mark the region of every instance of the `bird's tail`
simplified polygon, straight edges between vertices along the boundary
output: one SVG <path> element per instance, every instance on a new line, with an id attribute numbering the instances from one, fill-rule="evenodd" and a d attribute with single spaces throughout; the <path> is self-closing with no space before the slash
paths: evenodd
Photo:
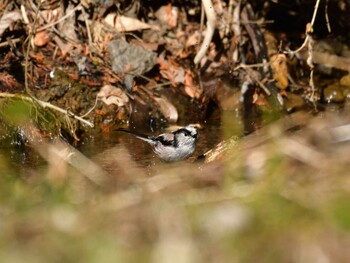
<path id="1" fill-rule="evenodd" d="M 120 128 L 115 131 L 118 131 L 128 133 L 133 135 L 138 138 L 151 144 L 154 144 L 155 142 L 154 137 L 146 135 L 136 132 L 121 128 Z"/>

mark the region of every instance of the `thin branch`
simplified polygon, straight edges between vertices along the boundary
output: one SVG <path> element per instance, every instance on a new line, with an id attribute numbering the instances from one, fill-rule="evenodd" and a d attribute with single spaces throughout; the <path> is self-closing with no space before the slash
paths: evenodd
<path id="1" fill-rule="evenodd" d="M 311 26 L 313 27 L 317 14 L 320 1 L 321 0 L 317 0 L 316 4 L 315 5 L 313 16 L 311 22 Z"/>
<path id="2" fill-rule="evenodd" d="M 320 0 L 317 0 L 315 6 L 312 18 L 310 24 L 307 24 L 306 29 L 306 37 L 301 47 L 294 51 L 287 51 L 287 53 L 294 55 L 299 52 L 306 47 L 308 51 L 307 64 L 309 66 L 310 70 L 310 77 L 309 84 L 311 88 L 312 92 L 310 100 L 313 102 L 315 110 L 316 110 L 316 106 L 314 97 L 315 93 L 315 88 L 313 76 L 314 75 L 313 46 L 313 40 L 310 34 L 313 30 L 313 28 L 317 14 L 319 6 Z"/>
<path id="3" fill-rule="evenodd" d="M 35 98 L 19 94 L 12 94 L 8 93 L 0 92 L 0 97 L 7 98 L 17 98 L 34 103 L 34 102 L 38 103 L 41 107 L 45 108 L 49 108 L 51 109 L 59 112 L 66 115 L 67 116 L 75 119 L 91 127 L 91 128 L 94 127 L 94 124 L 89 121 L 86 120 L 81 117 L 78 116 L 71 112 L 58 107 L 47 102 L 42 101 Z"/>
<path id="4" fill-rule="evenodd" d="M 11 42 L 14 44 L 18 43 L 23 40 L 21 38 L 17 38 L 15 39 L 11 39 Z M 9 41 L 4 42 L 0 43 L 0 48 L 7 46 L 9 46 Z"/>
<path id="5" fill-rule="evenodd" d="M 234 70 L 235 71 L 239 69 L 255 68 L 263 67 L 268 66 L 271 64 L 269 63 L 265 62 L 267 63 L 248 64 L 248 65 L 246 64 L 242 64 L 242 63 L 235 67 Z"/>
<path id="6" fill-rule="evenodd" d="M 329 21 L 328 10 L 328 0 L 326 1 L 325 10 L 325 17 L 327 28 L 329 33 L 331 33 L 332 29 L 331 31 L 330 19 Z"/>
<path id="7" fill-rule="evenodd" d="M 306 47 L 309 41 L 310 36 L 309 33 L 313 31 L 313 27 L 316 17 L 317 14 L 320 1 L 321 0 L 317 0 L 316 4 L 315 5 L 314 12 L 312 18 L 312 19 L 309 25 L 307 25 L 306 30 L 306 37 L 303 43 L 297 50 L 293 51 L 290 50 L 286 53 L 291 53 L 293 56 L 296 53 L 300 52 L 302 49 Z"/>
<path id="8" fill-rule="evenodd" d="M 99 97 L 96 97 L 94 106 L 84 114 L 80 117 L 83 118 L 90 114 L 96 107 L 97 106 L 98 98 Z"/>
<path id="9" fill-rule="evenodd" d="M 30 31 L 26 41 L 28 41 L 25 53 L 24 75 L 25 85 L 25 89 L 28 95 L 31 95 L 31 90 L 29 89 L 28 80 L 28 73 L 29 55 L 31 43 L 31 38 L 33 37 L 35 30 L 35 25 L 37 21 L 38 20 L 40 7 L 42 3 L 40 2 L 36 12 L 35 11 L 35 16 L 32 27 L 30 27 Z M 25 7 L 22 4 L 21 9 L 22 13 L 26 15 Z"/>
<path id="10" fill-rule="evenodd" d="M 75 11 L 80 9 L 81 7 L 81 3 L 79 3 L 79 4 L 64 16 L 59 19 L 56 21 L 52 23 L 41 27 L 37 29 L 37 31 L 41 31 L 45 29 L 49 28 L 59 23 L 75 13 Z"/>
<path id="11" fill-rule="evenodd" d="M 89 46 L 92 47 L 93 47 L 93 44 L 91 32 L 89 22 L 87 16 L 87 15 L 84 9 L 82 9 L 83 14 L 83 18 L 86 26 L 88 39 L 89 41 Z"/>

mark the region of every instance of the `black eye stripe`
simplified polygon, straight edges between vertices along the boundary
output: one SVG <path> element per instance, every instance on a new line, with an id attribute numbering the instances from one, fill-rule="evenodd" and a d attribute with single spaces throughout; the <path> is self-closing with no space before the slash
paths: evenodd
<path id="1" fill-rule="evenodd" d="M 187 136 L 196 137 L 197 135 L 197 133 L 193 134 L 188 130 L 186 129 L 179 129 L 179 130 L 175 132 L 178 134 L 182 133 L 185 135 L 183 136 Z"/>

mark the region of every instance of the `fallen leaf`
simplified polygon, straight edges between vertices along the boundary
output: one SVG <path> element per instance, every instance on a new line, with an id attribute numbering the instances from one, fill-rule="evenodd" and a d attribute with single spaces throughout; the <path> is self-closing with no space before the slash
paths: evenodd
<path id="1" fill-rule="evenodd" d="M 276 82 L 276 86 L 281 89 L 284 89 L 288 87 L 289 83 L 288 78 L 288 74 L 287 57 L 283 54 L 277 54 L 273 56 L 272 56 L 270 62 L 271 60 L 271 66 L 273 73 L 273 78 L 274 78 Z"/>
<path id="2" fill-rule="evenodd" d="M 186 70 L 185 75 L 185 82 L 184 80 L 185 90 L 186 94 L 192 98 L 198 98 L 201 96 L 202 92 L 195 83 L 194 83 L 192 74 L 190 70 Z"/>
<path id="3" fill-rule="evenodd" d="M 65 57 L 68 53 L 69 51 L 73 49 L 73 45 L 69 43 L 64 43 L 61 39 L 60 37 L 56 36 L 54 36 L 53 39 L 57 45 L 60 49 L 61 51 L 62 57 Z"/>
<path id="4" fill-rule="evenodd" d="M 51 39 L 50 33 L 48 31 L 44 30 L 35 34 L 34 41 L 35 46 L 40 47 L 45 46 Z"/>
<path id="5" fill-rule="evenodd" d="M 128 96 L 125 94 L 123 90 L 117 87 L 115 87 L 111 85 L 106 85 L 104 86 L 103 86 L 97 95 L 97 98 L 101 100 L 106 104 L 109 105 L 113 104 L 118 106 L 119 107 L 125 106 L 126 104 L 129 100 Z"/>
<path id="6" fill-rule="evenodd" d="M 167 61 L 164 57 L 164 53 L 157 58 L 157 63 L 159 64 L 160 68 L 160 74 L 166 79 L 167 79 L 173 83 L 184 83 L 185 79 L 185 70 L 181 67 L 176 64 L 175 61 L 173 61 L 168 58 L 168 60 Z"/>
<path id="7" fill-rule="evenodd" d="M 102 110 L 96 110 L 96 114 L 99 115 L 105 115 L 106 113 L 106 111 Z"/>
<path id="8" fill-rule="evenodd" d="M 185 42 L 185 47 L 189 47 L 198 45 L 200 37 L 200 35 L 198 31 L 196 31 L 188 37 L 186 43 Z"/>
<path id="9" fill-rule="evenodd" d="M 105 19 L 104 18 L 105 23 L 111 26 L 120 32 L 126 32 L 147 29 L 159 30 L 159 28 L 153 25 L 150 25 L 139 20 L 138 19 L 124 16 L 111 13 L 107 15 Z"/>
<path id="10" fill-rule="evenodd" d="M 22 17 L 19 11 L 13 11 L 8 13 L 7 13 L 2 16 L 0 20 L 0 36 L 3 34 L 6 29 L 10 27 L 10 25 L 18 20 L 20 20 Z"/>
<path id="11" fill-rule="evenodd" d="M 168 5 L 160 7 L 156 12 L 155 14 L 158 19 L 159 20 L 161 25 L 166 25 L 166 27 L 170 28 L 174 28 L 177 26 L 178 16 L 179 11 L 177 7 L 172 6 L 172 5 L 170 2 Z"/>
<path id="12" fill-rule="evenodd" d="M 158 98 L 156 97 L 154 98 L 158 105 L 161 112 L 168 121 L 168 122 L 173 123 L 177 122 L 178 118 L 178 114 L 177 110 L 173 104 L 165 98 L 164 97 L 160 97 Z"/>

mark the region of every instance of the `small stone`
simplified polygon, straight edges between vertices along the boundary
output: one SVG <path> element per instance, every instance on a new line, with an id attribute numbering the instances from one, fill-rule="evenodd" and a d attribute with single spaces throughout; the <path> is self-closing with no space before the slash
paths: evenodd
<path id="1" fill-rule="evenodd" d="M 300 109 L 304 107 L 305 106 L 305 102 L 303 98 L 301 96 L 288 92 L 287 91 L 287 96 L 284 100 L 284 106 L 287 112 L 292 112 L 292 111 Z"/>
<path id="2" fill-rule="evenodd" d="M 346 99 L 350 99 L 350 86 L 344 86 L 342 90 L 343 90 L 343 95 L 344 95 Z"/>
<path id="3" fill-rule="evenodd" d="M 328 103 L 341 103 L 345 101 L 345 96 L 344 96 L 342 88 L 338 85 L 333 84 L 326 87 L 323 92 L 324 97 L 324 101 Z"/>
<path id="4" fill-rule="evenodd" d="M 132 91 L 132 87 L 133 79 L 136 76 L 141 75 L 150 70 L 151 70 L 156 63 L 157 54 L 149 50 L 147 50 L 142 47 L 131 44 L 121 39 L 116 39 L 109 42 L 108 47 L 111 59 L 112 70 L 116 73 L 125 76 L 124 83 L 126 87 L 129 91 Z"/>
<path id="5" fill-rule="evenodd" d="M 340 85 L 350 87 L 350 74 L 343 76 L 340 80 Z"/>

